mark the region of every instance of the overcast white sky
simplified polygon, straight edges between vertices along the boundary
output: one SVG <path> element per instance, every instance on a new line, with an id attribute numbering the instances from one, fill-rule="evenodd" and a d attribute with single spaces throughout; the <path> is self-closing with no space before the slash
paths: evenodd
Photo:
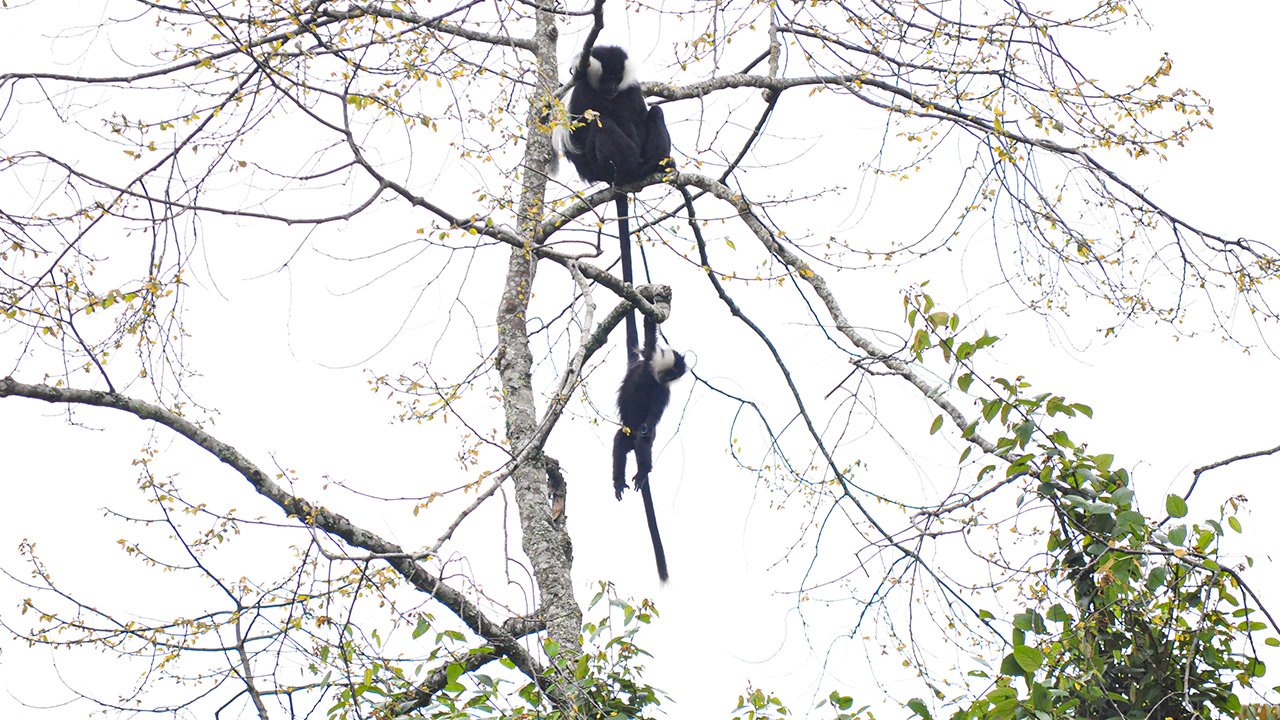
<path id="1" fill-rule="evenodd" d="M 724 428 L 684 423 L 660 455 L 659 517 L 672 565 L 673 582 L 658 589 L 638 499 L 615 506 L 603 472 L 596 486 L 575 488 L 569 509 L 575 544 L 575 575 L 586 598 L 599 578 L 613 579 L 625 593 L 654 596 L 664 616 L 640 641 L 653 655 L 645 679 L 674 696 L 673 717 L 725 717 L 748 682 L 780 694 L 801 712 L 832 690 L 873 693 L 866 673 L 894 657 L 862 659 L 861 641 L 838 639 L 851 620 L 849 605 L 797 613 L 791 591 L 801 552 L 784 561 L 794 530 L 778 521 L 766 491 L 725 472 Z M 206 373 L 193 384 L 220 413 L 212 431 L 259 462 L 385 490 L 451 463 L 455 448 L 428 446 L 419 427 L 388 423 L 393 407 L 369 400 L 365 368 L 389 369 L 422 353 L 419 341 L 445 320 L 439 313 L 412 314 L 394 349 L 374 357 L 404 317 L 404 298 L 381 298 L 372 290 L 351 301 L 349 277 L 306 278 L 307 257 L 291 273 L 264 274 L 272 262 L 235 264 L 226 249 L 212 251 L 189 308 L 196 335 L 187 347 Z M 1280 444 L 1274 409 L 1280 405 L 1277 361 L 1263 349 L 1248 355 L 1209 332 L 1177 338 L 1166 328 L 1132 327 L 1114 341 L 1098 341 L 1086 316 L 1049 328 L 1040 318 L 985 308 L 977 324 L 1005 337 L 1000 356 L 1007 368 L 1095 408 L 1095 420 L 1072 430 L 1132 469 L 1148 502 L 1185 487 L 1191 468 L 1234 454 Z M 1173 83 L 1201 89 L 1214 103 L 1216 129 L 1139 176 L 1159 199 L 1194 223 L 1229 237 L 1274 238 L 1278 151 L 1274 129 L 1280 105 L 1270 87 L 1280 10 L 1274 3 L 1150 2 L 1152 30 L 1115 36 L 1091 49 L 1098 66 L 1153 63 L 1163 50 L 1174 56 Z M 123 561 L 114 541 L 130 529 L 101 509 L 137 507 L 131 461 L 152 433 L 173 456 L 163 471 L 229 485 L 228 503 L 246 507 L 238 479 L 162 431 L 103 413 L 79 412 L 90 428 L 69 429 L 57 409 L 27 401 L 0 401 L 0 472 L 6 500 L 0 507 L 0 567 L 22 573 L 15 547 L 25 537 L 36 541 L 59 578 L 88 593 L 125 594 L 162 614 L 166 599 L 148 587 L 156 578 Z M 1280 526 L 1269 520 L 1280 462 L 1260 462 L 1210 478 L 1191 514 L 1211 514 L 1228 494 L 1245 493 L 1253 501 L 1244 536 L 1231 546 L 1260 560 L 1252 577 L 1274 597 L 1280 590 L 1271 554 L 1280 539 Z M 2 639 L 0 645 L 0 718 L 83 718 L 89 706 L 80 704 L 36 716 L 20 704 L 55 705 L 70 697 L 51 674 L 49 653 Z M 677 312 L 665 334 L 707 358 L 698 370 L 716 373 L 716 355 L 698 345 L 706 319 Z M 102 688 L 103 655 L 74 660 L 60 656 L 63 682 Z M 411 524 L 366 508 L 350 514 L 405 545 L 416 545 Z M 13 620 L 21 592 L 9 584 L 0 594 L 0 616 Z M 714 401 L 688 383 L 673 402 L 694 408 Z M 0 51 L 0 68 L 21 68 L 25 59 L 11 47 Z M 23 34 L 0 11 L 0 42 Z M 592 433 L 583 448 L 604 463 L 605 450 Z M 901 288 L 923 279 L 908 272 L 886 281 Z M 445 307 L 444 299 L 427 296 L 422 305 Z M 252 252 L 252 238 L 244 238 L 236 252 Z M 474 309 L 486 328 L 493 312 Z M 496 278 L 480 275 L 471 281 L 496 285 Z"/>

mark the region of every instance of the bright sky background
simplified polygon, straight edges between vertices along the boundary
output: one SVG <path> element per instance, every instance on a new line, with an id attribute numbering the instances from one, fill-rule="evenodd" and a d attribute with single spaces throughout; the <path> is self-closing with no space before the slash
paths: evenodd
<path id="1" fill-rule="evenodd" d="M 672 401 L 689 414 L 658 455 L 658 514 L 672 569 L 672 583 L 658 588 L 638 497 L 614 504 L 606 475 L 607 449 L 593 430 L 556 441 L 552 449 L 582 479 L 598 463 L 600 481 L 572 487 L 569 510 L 578 587 L 589 599 L 599 578 L 613 579 L 625 594 L 653 596 L 664 617 L 639 640 L 653 654 L 645 679 L 673 696 L 672 717 L 726 717 L 748 682 L 781 695 L 800 713 L 834 689 L 875 699 L 868 672 L 894 683 L 893 656 L 864 656 L 861 640 L 839 638 L 852 620 L 850 604 L 799 610 L 791 591 L 808 549 L 785 555 L 803 511 L 772 509 L 770 494 L 743 474 L 726 474 L 725 427 L 698 423 L 715 401 L 687 382 Z M 432 447 L 419 426 L 390 424 L 393 406 L 370 398 L 365 367 L 391 371 L 430 350 L 425 339 L 446 320 L 442 313 L 408 310 L 404 296 L 381 296 L 376 288 L 347 295 L 359 280 L 338 275 L 308 277 L 313 257 L 300 257 L 292 272 L 271 272 L 280 257 L 254 258 L 254 231 L 210 249 L 189 310 L 194 335 L 186 350 L 206 373 L 192 384 L 200 399 L 221 411 L 211 431 L 263 466 L 279 465 L 383 493 L 456 468 L 451 446 Z M 1258 347 L 1251 355 L 1209 333 L 1177 338 L 1165 327 L 1131 327 L 1117 339 L 1101 342 L 1087 316 L 1054 326 L 1027 314 L 1008 314 L 981 306 L 976 326 L 1006 337 L 998 354 L 1007 369 L 1095 408 L 1095 421 L 1073 426 L 1073 435 L 1134 470 L 1140 494 L 1149 504 L 1185 487 L 1193 468 L 1224 457 L 1280 444 L 1274 408 L 1280 405 L 1277 359 Z M 1149 2 L 1150 34 L 1129 31 L 1090 48 L 1095 70 L 1132 61 L 1147 68 L 1166 50 L 1175 60 L 1171 84 L 1197 88 L 1214 102 L 1216 131 L 1198 134 L 1190 148 L 1171 150 L 1169 164 L 1140 168 L 1136 176 L 1158 200 L 1199 226 L 1229 237 L 1275 238 L 1277 143 L 1273 133 L 1280 102 L 1270 88 L 1280 7 L 1272 3 Z M 241 481 L 163 430 L 103 412 L 78 411 L 90 428 L 68 429 L 58 408 L 21 400 L 0 401 L 0 473 L 7 501 L 0 505 L 0 567 L 22 575 L 16 543 L 32 538 L 59 579 L 88 594 L 127 597 L 161 617 L 171 588 L 125 561 L 114 543 L 128 528 L 102 508 L 138 509 L 131 461 L 152 432 L 168 453 L 162 471 L 229 488 L 229 504 L 250 507 Z M 1273 555 L 1280 529 L 1270 518 L 1280 461 L 1259 461 L 1209 477 L 1190 516 L 1213 515 L 1225 496 L 1243 492 L 1252 500 L 1243 536 L 1229 546 L 1260 561 L 1250 577 L 1274 599 L 1280 591 Z M 48 650 L 28 648 L 0 638 L 0 718 L 82 718 L 89 708 L 83 703 L 37 716 L 17 704 L 57 705 L 70 697 L 51 674 Z M 412 521 L 332 490 L 323 499 L 371 529 L 409 546 L 422 542 Z M 722 348 L 708 348 L 709 319 L 680 310 L 677 287 L 677 312 L 663 332 L 702 360 L 699 373 L 726 367 Z M 89 655 L 82 661 L 59 655 L 63 683 L 90 688 L 110 687 L 100 674 L 108 657 Z M 0 594 L 0 617 L 13 620 L 22 592 L 10 584 Z M 479 532 L 495 523 L 473 519 L 463 548 L 484 547 Z M 886 281 L 899 289 L 926 278 L 909 268 Z M 0 54 L 0 68 L 25 67 L 12 45 Z M 484 333 L 490 332 L 492 310 L 472 307 Z M 494 544 L 493 557 L 469 553 L 475 565 L 498 562 L 502 548 Z M 445 300 L 428 295 L 419 307 L 445 307 Z M 23 32 L 12 26 L 0 29 L 0 41 Z M 498 286 L 499 278 L 479 274 L 472 281 Z M 404 321 L 394 347 L 377 354 Z M 940 301 L 961 301 L 949 288 Z M 894 684 L 907 698 L 916 691 Z"/>

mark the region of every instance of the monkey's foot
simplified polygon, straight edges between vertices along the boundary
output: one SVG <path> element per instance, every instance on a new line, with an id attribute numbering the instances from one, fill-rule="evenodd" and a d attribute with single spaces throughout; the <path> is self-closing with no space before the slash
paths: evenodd
<path id="1" fill-rule="evenodd" d="M 615 492 L 615 496 L 617 500 L 621 501 L 624 492 L 626 488 L 625 483 L 620 483 L 614 485 Z"/>
<path id="2" fill-rule="evenodd" d="M 642 475 L 638 474 L 633 477 L 633 486 L 635 490 L 640 491 L 644 490 L 649 485 L 649 479 L 647 475 Z"/>

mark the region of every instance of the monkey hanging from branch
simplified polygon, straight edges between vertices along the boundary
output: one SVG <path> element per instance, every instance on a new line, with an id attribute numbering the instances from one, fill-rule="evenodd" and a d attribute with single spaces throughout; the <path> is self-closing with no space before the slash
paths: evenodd
<path id="1" fill-rule="evenodd" d="M 572 128 L 557 128 L 554 146 L 569 159 L 584 182 L 607 182 L 615 186 L 636 182 L 670 164 L 671 141 L 661 108 L 646 105 L 633 64 L 623 49 L 615 46 L 592 47 L 584 70 L 578 73 L 569 105 Z M 653 464 L 652 453 L 656 427 L 670 399 L 670 383 L 684 375 L 687 369 L 683 354 L 658 344 L 656 322 L 647 314 L 644 319 L 644 346 L 640 346 L 633 308 L 625 313 L 628 368 L 617 393 L 621 427 L 615 435 L 613 447 L 613 487 L 619 501 L 626 487 L 627 454 L 634 453 L 637 467 L 632 486 L 642 494 L 660 581 L 668 580 L 666 559 L 657 524 L 649 482 Z M 634 288 L 627 195 L 619 191 L 615 197 L 623 281 Z M 671 295 L 668 287 L 653 294 L 652 301 L 669 309 Z"/>
<path id="2" fill-rule="evenodd" d="M 656 323 L 647 313 L 644 317 L 644 346 L 630 355 L 628 368 L 619 388 L 617 402 L 621 426 L 615 435 L 613 446 L 613 485 L 617 499 L 621 500 L 626 484 L 627 453 L 634 453 L 637 468 L 632 485 L 642 496 L 660 580 L 664 582 L 668 579 L 666 559 L 657 524 L 650 486 L 650 475 L 653 465 L 653 447 L 656 428 L 670 400 L 670 383 L 683 376 L 687 369 L 685 358 L 681 353 L 658 344 Z M 669 309 L 670 291 L 664 287 L 666 297 L 655 296 L 655 304 L 666 304 Z"/>

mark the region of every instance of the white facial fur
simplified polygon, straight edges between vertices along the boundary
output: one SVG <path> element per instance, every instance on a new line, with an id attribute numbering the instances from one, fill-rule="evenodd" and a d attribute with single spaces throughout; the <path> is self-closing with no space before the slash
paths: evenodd
<path id="1" fill-rule="evenodd" d="M 619 85 L 619 89 L 625 89 L 639 84 L 637 73 L 637 64 L 628 58 L 623 67 L 623 76 Z M 588 61 L 587 72 L 588 77 L 593 86 L 598 86 L 603 70 L 600 60 L 590 56 Z M 569 67 L 576 67 L 581 55 L 576 55 Z"/>
<path id="2" fill-rule="evenodd" d="M 651 363 L 651 369 L 656 377 L 673 367 L 675 363 L 675 353 L 669 348 L 661 347 L 656 350 Z"/>
<path id="3" fill-rule="evenodd" d="M 592 85 L 598 87 L 599 81 L 602 74 L 602 64 L 595 58 L 593 57 L 589 59 L 587 70 L 588 77 Z M 575 66 L 577 62 L 575 58 Z"/>
<path id="4" fill-rule="evenodd" d="M 638 83 L 636 63 L 628 58 L 624 65 L 623 76 L 620 85 L 620 89 L 625 89 L 637 85 Z"/>

